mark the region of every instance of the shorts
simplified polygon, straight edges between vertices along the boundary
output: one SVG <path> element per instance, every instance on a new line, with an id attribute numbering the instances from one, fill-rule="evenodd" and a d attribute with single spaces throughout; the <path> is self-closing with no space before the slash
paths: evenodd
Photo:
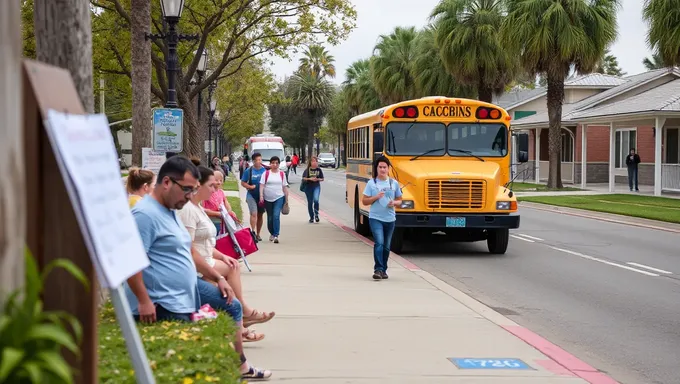
<path id="1" fill-rule="evenodd" d="M 243 317 L 242 305 L 238 299 L 234 297 L 231 304 L 227 304 L 226 299 L 222 295 L 218 287 L 198 277 L 198 291 L 201 305 L 208 304 L 217 311 L 222 311 L 228 313 L 236 323 L 239 323 Z"/>
<path id="2" fill-rule="evenodd" d="M 246 202 L 248 206 L 249 211 L 251 215 L 255 213 L 262 214 L 265 212 L 265 207 L 260 207 L 254 197 L 249 193 L 248 193 L 246 198 Z"/>

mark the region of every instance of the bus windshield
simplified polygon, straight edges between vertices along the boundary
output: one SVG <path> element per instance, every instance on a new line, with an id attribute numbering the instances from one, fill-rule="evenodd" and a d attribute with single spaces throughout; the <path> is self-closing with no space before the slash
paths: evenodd
<path id="1" fill-rule="evenodd" d="M 481 124 L 477 123 L 451 123 L 448 127 L 448 153 L 452 156 L 461 156 L 460 150 L 469 151 L 471 156 L 488 157 L 503 157 L 507 155 L 508 151 L 507 137 L 508 135 L 506 126 L 498 123 Z"/>
<path id="2" fill-rule="evenodd" d="M 447 126 L 443 123 L 419 122 L 391 122 L 386 125 L 387 154 L 397 156 L 438 157 L 447 154 L 454 157 L 504 157 L 508 154 L 507 127 L 500 123 L 451 123 Z"/>
<path id="3" fill-rule="evenodd" d="M 418 122 L 390 122 L 387 126 L 387 154 L 397 156 L 420 155 L 426 152 L 432 151 L 422 156 L 442 156 L 446 153 L 444 146 L 446 134 L 446 126 L 442 123 Z"/>

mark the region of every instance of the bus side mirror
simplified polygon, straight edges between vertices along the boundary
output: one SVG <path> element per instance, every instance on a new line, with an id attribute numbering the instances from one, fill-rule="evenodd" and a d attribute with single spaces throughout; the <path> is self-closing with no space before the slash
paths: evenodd
<path id="1" fill-rule="evenodd" d="M 528 152 L 526 151 L 519 151 L 518 154 L 518 162 L 521 163 L 525 163 L 529 161 L 528 154 Z"/>

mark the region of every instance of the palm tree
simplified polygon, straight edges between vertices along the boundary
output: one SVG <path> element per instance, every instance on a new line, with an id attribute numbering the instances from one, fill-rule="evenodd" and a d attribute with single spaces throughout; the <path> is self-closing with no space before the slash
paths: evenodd
<path id="1" fill-rule="evenodd" d="M 547 103 L 549 119 L 549 156 L 550 164 L 548 182 L 549 188 L 562 188 L 561 171 L 561 121 L 565 79 L 573 66 L 578 73 L 589 73 L 595 68 L 606 49 L 617 38 L 617 11 L 619 4 L 618 0 L 574 0 L 567 2 L 560 0 L 506 0 L 508 12 L 501 29 L 502 41 L 514 52 L 519 52 L 522 65 L 527 72 L 534 74 L 544 74 L 547 79 Z"/>
<path id="2" fill-rule="evenodd" d="M 308 140 L 308 153 L 310 157 L 313 152 L 314 142 L 314 135 L 319 129 L 324 114 L 328 111 L 332 104 L 335 90 L 332 84 L 322 77 L 318 77 L 310 72 L 303 71 L 297 73 L 290 78 L 287 91 L 287 96 L 291 98 L 294 104 L 305 113 L 305 125 L 307 126 Z"/>
<path id="3" fill-rule="evenodd" d="M 372 82 L 370 60 L 366 59 L 360 59 L 349 66 L 344 74 L 346 79 L 343 83 L 343 92 L 346 96 L 346 102 L 350 109 L 352 114 L 355 115 L 379 108 L 381 104 L 378 94 Z"/>
<path id="4" fill-rule="evenodd" d="M 668 67 L 680 66 L 680 0 L 645 0 L 645 4 L 643 10 L 643 18 L 649 25 L 647 41 L 652 50 L 657 53 L 661 60 L 659 61 Z"/>
<path id="5" fill-rule="evenodd" d="M 415 93 L 415 82 L 411 70 L 411 66 L 415 56 L 415 41 L 418 33 L 414 27 L 405 28 L 397 27 L 390 35 L 381 35 L 374 49 L 374 55 L 371 59 L 371 71 L 373 83 L 383 103 L 390 104 L 413 98 Z"/>
<path id="6" fill-rule="evenodd" d="M 436 36 L 442 60 L 445 67 L 460 82 L 477 88 L 477 92 L 479 100 L 491 102 L 494 93 L 502 93 L 505 86 L 513 80 L 516 64 L 516 51 L 510 51 L 500 42 L 499 33 L 505 12 L 504 1 L 496 0 L 442 0 L 431 13 L 431 17 L 438 29 Z"/>
<path id="7" fill-rule="evenodd" d="M 412 66 L 412 70 L 415 80 L 417 95 L 421 97 L 435 95 L 455 97 L 474 97 L 472 88 L 461 86 L 451 74 L 446 69 L 441 59 L 439 46 L 437 44 L 436 39 L 437 29 L 433 26 L 428 26 L 418 34 L 416 41 L 416 56 Z"/>
<path id="8" fill-rule="evenodd" d="M 642 62 L 646 69 L 650 71 L 664 68 L 667 66 L 663 64 L 663 61 L 660 56 L 656 53 L 655 53 L 650 57 L 652 58 L 646 57 L 642 60 Z"/>
<path id="9" fill-rule="evenodd" d="M 304 55 L 300 60 L 299 71 L 305 71 L 311 73 L 314 77 L 321 78 L 327 77 L 334 78 L 336 75 L 336 70 L 334 64 L 335 61 L 334 56 L 330 55 L 328 51 L 322 45 L 310 45 L 304 53 Z"/>
<path id="10" fill-rule="evenodd" d="M 623 72 L 619 65 L 617 57 L 610 53 L 608 48 L 596 65 L 594 72 L 610 75 L 617 76 L 622 76 L 626 75 L 626 72 Z"/>

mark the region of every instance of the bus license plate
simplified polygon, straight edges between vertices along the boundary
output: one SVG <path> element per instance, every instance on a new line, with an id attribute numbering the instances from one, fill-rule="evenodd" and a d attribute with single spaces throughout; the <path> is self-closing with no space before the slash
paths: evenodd
<path id="1" fill-rule="evenodd" d="M 446 227 L 466 227 L 466 218 L 464 217 L 447 217 L 446 220 Z"/>

